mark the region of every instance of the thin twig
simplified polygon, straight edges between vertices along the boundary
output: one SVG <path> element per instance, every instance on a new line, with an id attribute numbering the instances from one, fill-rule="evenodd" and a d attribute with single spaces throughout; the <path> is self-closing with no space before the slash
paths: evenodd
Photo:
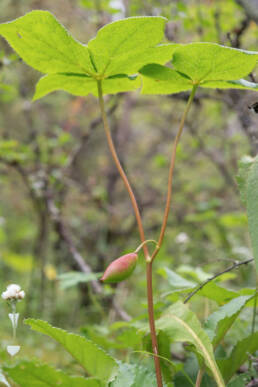
<path id="1" fill-rule="evenodd" d="M 223 271 L 214 275 L 202 283 L 192 292 L 188 295 L 184 301 L 185 304 L 198 292 L 207 284 L 215 279 L 220 276 L 237 268 L 242 265 L 245 265 L 255 260 L 252 258 L 247 260 L 239 262 L 235 262 L 234 264 Z"/>

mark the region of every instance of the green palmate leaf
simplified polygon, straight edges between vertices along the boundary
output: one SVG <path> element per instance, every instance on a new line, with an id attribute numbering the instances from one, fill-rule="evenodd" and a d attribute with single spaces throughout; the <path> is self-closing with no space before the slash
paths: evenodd
<path id="1" fill-rule="evenodd" d="M 191 90 L 193 86 L 192 81 L 187 77 L 170 68 L 157 64 L 149 64 L 142 68 L 140 72 L 143 78 L 143 83 L 142 94 L 168 94 L 177 93 L 182 91 Z"/>
<path id="2" fill-rule="evenodd" d="M 27 64 L 39 71 L 45 73 L 69 72 L 74 73 L 89 73 L 95 71 L 91 63 L 88 48 L 75 40 L 50 12 L 37 10 L 29 13 L 11 22 L 5 23 L 0 25 L 0 33 Z"/>
<path id="3" fill-rule="evenodd" d="M 54 387 L 58 386 L 63 387 L 100 387 L 104 385 L 98 380 L 99 379 L 78 377 L 71 376 L 63 372 L 64 371 L 57 370 L 45 364 L 41 364 L 37 362 L 29 361 L 22 361 L 13 367 L 9 366 L 4 368 L 7 375 L 16 383 L 21 387 L 28 387 L 28 385 L 32 387 Z"/>
<path id="4" fill-rule="evenodd" d="M 64 347 L 78 362 L 86 371 L 90 375 L 107 382 L 112 380 L 117 373 L 117 364 L 115 360 L 103 350 L 96 345 L 91 341 L 81 336 L 67 332 L 61 329 L 53 327 L 46 322 L 41 320 L 28 319 L 24 322 L 32 327 L 32 329 L 47 335 L 54 339 Z"/>
<path id="5" fill-rule="evenodd" d="M 126 54 L 131 51 L 139 50 L 143 50 L 147 48 L 156 46 L 163 38 L 166 19 L 162 17 L 148 17 L 133 17 L 122 20 L 116 21 L 105 26 L 99 30 L 96 37 L 89 42 L 88 46 L 92 55 L 96 70 L 99 72 L 105 72 L 112 61 L 116 61 L 121 55 Z"/>
<path id="6" fill-rule="evenodd" d="M 230 355 L 227 359 L 222 359 L 218 360 L 218 364 L 222 374 L 226 382 L 228 382 L 243 363 L 245 363 L 248 359 L 248 353 L 251 354 L 258 350 L 258 332 L 250 335 L 237 343 L 233 349 Z"/>
<path id="7" fill-rule="evenodd" d="M 140 87 L 140 79 L 129 80 L 124 74 L 130 75 L 136 73 L 141 67 L 150 62 L 163 64 L 171 60 L 174 51 L 179 45 L 173 44 L 157 45 L 163 37 L 166 19 L 162 17 L 133 17 L 111 23 L 99 30 L 96 37 L 90 41 L 88 46 L 82 44 L 74 39 L 52 14 L 46 11 L 33 11 L 11 22 L 0 24 L 0 33 L 18 53 L 24 61 L 37 70 L 49 75 L 41 79 L 38 84 L 34 100 L 38 99 L 55 90 L 63 90 L 76 95 L 85 96 L 90 93 L 97 96 L 96 78 L 103 79 L 103 94 L 111 94 L 134 90 Z M 113 75 L 119 78 L 112 79 Z"/>
<path id="8" fill-rule="evenodd" d="M 258 58 L 258 52 L 246 51 L 223 46 L 213 43 L 190 43 L 177 48 L 173 56 L 172 64 L 177 71 L 185 74 L 193 80 L 198 82 L 207 80 L 212 81 L 221 80 L 236 80 L 249 74 L 256 65 Z"/>
<path id="9" fill-rule="evenodd" d="M 246 191 L 246 199 L 247 209 L 248 223 L 249 229 L 252 245 L 257 275 L 258 273 L 258 157 L 256 157 L 251 167 L 250 168 L 247 180 Z"/>
<path id="10" fill-rule="evenodd" d="M 183 45 L 176 47 L 172 59 L 173 69 L 157 64 L 149 64 L 139 70 L 143 77 L 143 94 L 170 94 L 192 89 L 193 84 L 199 84 L 200 87 L 209 88 L 234 89 L 241 89 L 258 91 L 258 84 L 241 79 L 238 79 L 249 74 L 254 68 L 258 60 L 258 52 L 254 52 L 234 49 L 213 43 L 190 43 L 192 44 Z"/>
<path id="11" fill-rule="evenodd" d="M 86 76 L 77 74 L 51 74 L 45 76 L 39 80 L 36 87 L 36 91 L 33 98 L 34 101 L 37 100 L 50 93 L 57 90 L 63 90 L 68 92 L 74 95 L 81 96 L 85 96 L 89 94 L 96 96 L 98 95 L 97 83 L 95 79 L 91 77 Z M 116 76 L 104 79 L 102 82 L 103 94 L 114 94 L 127 91 L 134 90 L 140 87 L 140 78 L 135 78 L 131 79 L 124 75 Z"/>
<path id="12" fill-rule="evenodd" d="M 225 386 L 224 382 L 216 363 L 213 353 L 212 345 L 206 332 L 203 330 L 199 321 L 193 312 L 189 310 L 187 306 L 180 302 L 178 302 L 167 309 L 163 315 L 157 320 L 157 329 L 164 330 L 173 341 L 185 341 L 193 344 L 196 350 L 202 357 L 206 365 L 211 372 L 218 386 Z"/>
<path id="13" fill-rule="evenodd" d="M 235 298 L 230 301 L 226 304 L 221 307 L 216 311 L 210 315 L 205 324 L 205 329 L 215 348 L 218 345 L 232 325 L 242 310 L 246 305 L 249 300 L 253 298 L 253 296 L 241 296 L 236 298 Z"/>

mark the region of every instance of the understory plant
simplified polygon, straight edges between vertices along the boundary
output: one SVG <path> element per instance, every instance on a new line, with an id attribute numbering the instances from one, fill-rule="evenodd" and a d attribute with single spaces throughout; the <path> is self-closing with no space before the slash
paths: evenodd
<path id="1" fill-rule="evenodd" d="M 153 264 L 158 255 L 164 240 L 170 209 L 177 147 L 181 137 L 187 116 L 198 88 L 258 90 L 258 84 L 242 79 L 249 75 L 255 67 L 258 59 L 258 52 L 234 49 L 213 43 L 196 43 L 184 44 L 162 43 L 166 19 L 162 17 L 133 17 L 110 23 L 99 30 L 96 36 L 85 45 L 74 39 L 52 14 L 46 11 L 33 11 L 11 22 L 0 24 L 0 33 L 27 64 L 44 74 L 37 84 L 33 100 L 37 100 L 56 90 L 62 90 L 77 96 L 93 95 L 97 98 L 109 149 L 130 198 L 139 230 L 140 243 L 139 248 L 134 247 L 130 253 L 113 261 L 101 279 L 105 282 L 118 282 L 125 279 L 132 274 L 137 262 L 137 254 L 141 248 L 145 256 L 149 328 L 151 343 L 151 351 L 146 351 L 154 357 L 155 375 L 145 367 L 135 364 L 118 362 L 90 340 L 53 327 L 44 321 L 30 319 L 25 322 L 34 329 L 51 337 L 61 344 L 82 366 L 89 377 L 74 377 L 45 365 L 27 361 L 20 362 L 16 366 L 3 368 L 8 376 L 22 386 L 27 386 L 29 377 L 35 383 L 39 380 L 43 380 L 42 385 L 83 386 L 156 386 L 173 386 L 173 378 L 182 369 L 170 361 L 168 351 L 163 352 L 162 340 L 187 342 L 190 350 L 197 356 L 200 370 L 197 377 L 196 386 L 200 386 L 204 373 L 214 380 L 217 386 L 222 387 L 229 383 L 237 370 L 257 348 L 258 334 L 254 332 L 255 316 L 252 331 L 246 340 L 239 341 L 229 357 L 216 361 L 214 352 L 231 326 L 245 307 L 255 307 L 256 293 L 254 288 L 244 292 L 228 292 L 224 299 L 220 293 L 219 309 L 208 317 L 204 327 L 200 323 L 196 316 L 180 299 L 180 292 L 167 299 L 172 303 L 155 322 L 154 313 L 152 277 Z M 140 209 L 131 185 L 121 164 L 113 141 L 105 108 L 105 95 L 138 90 L 143 94 L 170 94 L 189 91 L 189 95 L 171 151 L 166 202 L 160 233 L 155 241 L 146 238 Z M 257 236 L 258 192 L 258 160 L 253 160 L 242 172 L 241 188 L 245 191 L 251 238 L 253 243 L 256 268 L 258 268 L 258 240 Z M 220 287 L 208 281 L 200 290 L 204 296 L 215 299 L 220 291 Z M 198 285 L 190 282 L 181 288 L 181 295 L 188 292 L 191 298 Z M 140 334 L 142 340 L 149 330 L 143 325 Z"/>

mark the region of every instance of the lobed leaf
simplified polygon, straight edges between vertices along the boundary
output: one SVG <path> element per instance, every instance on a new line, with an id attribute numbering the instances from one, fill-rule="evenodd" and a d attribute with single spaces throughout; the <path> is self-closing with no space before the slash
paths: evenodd
<path id="1" fill-rule="evenodd" d="M 160 17 L 145 16 L 143 17 L 132 17 L 114 22 L 106 25 L 99 30 L 95 38 L 89 41 L 88 46 L 94 61 L 95 68 L 97 72 L 104 73 L 107 69 L 111 61 L 112 61 L 124 54 L 138 50 L 143 50 L 147 48 L 156 46 L 163 39 L 165 24 L 167 19 Z"/>
<path id="2" fill-rule="evenodd" d="M 4 367 L 4 370 L 9 377 L 16 383 L 21 387 L 28 387 L 28 381 L 30 386 L 45 387 L 55 386 L 68 387 L 100 387 L 102 386 L 101 382 L 97 379 L 91 378 L 87 378 L 71 376 L 60 370 L 57 370 L 46 364 L 42 364 L 37 362 L 31 361 L 22 361 L 17 364 L 13 366 Z"/>
<path id="3" fill-rule="evenodd" d="M 41 72 L 46 73 L 70 72 L 71 73 L 90 73 L 94 71 L 90 58 L 88 48 L 74 39 L 66 29 L 57 20 L 51 13 L 47 11 L 35 10 L 13 21 L 1 24 L 0 27 L 0 33 L 25 62 L 32 67 Z"/>
<path id="4" fill-rule="evenodd" d="M 142 74 L 143 80 L 143 85 L 142 94 L 171 94 L 192 89 L 194 84 L 199 84 L 200 87 L 209 88 L 232 89 L 238 89 L 258 91 L 258 84 L 241 79 L 238 79 L 249 74 L 255 68 L 258 58 L 258 52 L 254 52 L 230 48 L 213 43 L 192 43 L 185 45 L 181 45 L 175 48 L 172 60 L 173 69 L 157 64 L 149 64 L 138 71 Z"/>
<path id="5" fill-rule="evenodd" d="M 48 323 L 42 320 L 28 319 L 24 321 L 34 330 L 40 332 L 49 336 L 55 340 L 63 346 L 78 362 L 85 370 L 88 374 L 106 382 L 113 380 L 117 372 L 118 367 L 116 362 L 113 358 L 91 341 L 81 336 L 74 334 L 68 332 L 59 328 L 53 327 Z"/>
<path id="6" fill-rule="evenodd" d="M 200 43 L 192 43 L 181 46 L 174 52 L 172 63 L 174 68 L 179 72 L 185 74 L 193 80 L 199 82 L 207 80 L 211 81 L 224 80 L 236 80 L 249 74 L 256 65 L 258 58 L 258 52 L 247 51 L 224 46 L 214 43 L 198 42 Z"/>

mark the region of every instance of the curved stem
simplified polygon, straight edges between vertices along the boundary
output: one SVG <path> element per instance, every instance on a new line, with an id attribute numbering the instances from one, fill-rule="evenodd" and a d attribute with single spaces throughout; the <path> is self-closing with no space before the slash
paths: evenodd
<path id="1" fill-rule="evenodd" d="M 157 241 L 153 240 L 146 240 L 140 244 L 136 249 L 135 252 L 136 254 L 142 249 L 145 244 L 150 243 L 155 243 L 156 247 L 158 245 Z"/>
<path id="2" fill-rule="evenodd" d="M 156 375 L 157 385 L 159 387 L 163 387 L 160 360 L 158 356 L 158 347 L 155 326 L 153 303 L 152 276 L 152 263 L 150 260 L 147 244 L 145 242 L 145 236 L 141 216 L 137 202 L 131 186 L 119 160 L 111 135 L 107 118 L 104 107 L 104 102 L 102 89 L 102 85 L 101 80 L 97 81 L 99 102 L 103 123 L 109 147 L 116 166 L 129 194 L 135 214 L 139 230 L 141 240 L 146 262 L 146 270 L 147 290 L 148 308 L 148 312 L 150 331 L 152 343 L 152 347 L 154 355 L 154 359 Z"/>
<path id="3" fill-rule="evenodd" d="M 160 235 L 158 241 L 158 245 L 154 251 L 151 257 L 152 262 L 154 260 L 162 244 L 164 237 L 169 213 L 172 194 L 173 174 L 175 165 L 177 145 L 178 145 L 183 129 L 184 128 L 185 120 L 189 111 L 198 85 L 194 85 L 188 100 L 185 110 L 181 119 L 178 131 L 175 139 L 173 145 L 170 164 L 168 180 L 168 186 L 166 204 L 163 219 Z"/>
<path id="4" fill-rule="evenodd" d="M 145 242 L 145 235 L 142 222 L 141 216 L 137 202 L 131 186 L 121 164 L 116 151 L 111 135 L 109 126 L 108 121 L 104 107 L 104 102 L 102 88 L 102 80 L 97 80 L 98 90 L 99 104 L 100 108 L 104 127 L 110 151 L 115 163 L 119 173 L 122 179 L 129 194 L 137 221 L 141 242 Z M 143 247 L 145 258 L 149 257 L 148 249 L 146 243 Z"/>

